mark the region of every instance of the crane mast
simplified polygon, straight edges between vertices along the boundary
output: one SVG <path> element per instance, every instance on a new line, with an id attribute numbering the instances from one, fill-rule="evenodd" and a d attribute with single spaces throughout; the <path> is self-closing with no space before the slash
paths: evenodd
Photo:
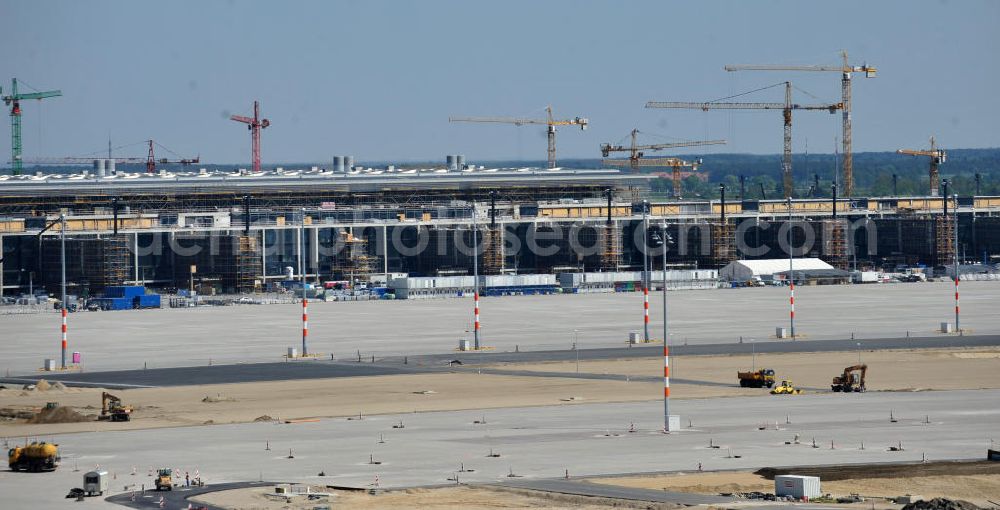
<path id="1" fill-rule="evenodd" d="M 691 141 L 656 144 L 638 145 L 637 142 L 638 129 L 634 129 L 630 132 L 631 140 L 631 145 L 627 146 L 619 145 L 614 145 L 607 143 L 601 145 L 602 156 L 606 158 L 613 152 L 629 152 L 630 168 L 636 173 L 639 166 L 638 162 L 645 154 L 641 151 L 651 150 L 655 151 L 670 148 L 676 148 L 711 145 L 725 144 L 727 140 Z"/>
<path id="2" fill-rule="evenodd" d="M 588 119 L 580 117 L 566 120 L 554 120 L 551 106 L 547 106 L 545 110 L 547 114 L 546 119 L 536 119 L 512 117 L 449 117 L 449 122 L 499 123 L 512 124 L 516 126 L 520 126 L 532 124 L 543 125 L 547 125 L 547 139 L 548 143 L 547 154 L 548 168 L 556 168 L 556 126 L 569 125 L 576 125 L 580 126 L 581 130 L 586 130 L 589 123 Z"/>
<path id="3" fill-rule="evenodd" d="M 784 103 L 768 102 L 668 102 L 648 101 L 645 108 L 699 109 L 705 111 L 713 109 L 736 110 L 782 110 L 783 115 L 784 137 L 782 168 L 783 174 L 783 184 L 785 198 L 791 198 L 793 189 L 791 132 L 793 110 L 827 111 L 832 114 L 843 107 L 843 103 L 823 104 L 797 104 L 792 102 L 791 82 L 784 82 L 785 88 L 785 99 Z"/>
<path id="4" fill-rule="evenodd" d="M 866 78 L 876 78 L 877 71 L 876 67 L 865 64 L 858 66 L 853 66 L 848 63 L 848 55 L 847 51 L 841 51 L 842 65 L 838 66 L 818 65 L 791 66 L 770 64 L 760 65 L 726 65 L 725 70 L 730 72 L 741 71 L 796 71 L 819 72 L 836 72 L 841 73 L 842 105 L 842 143 L 844 155 L 843 162 L 844 190 L 845 196 L 852 197 L 853 189 L 852 116 L 852 84 L 852 72 L 864 72 Z"/>
<path id="5" fill-rule="evenodd" d="M 924 156 L 930 158 L 929 175 L 930 196 L 938 196 L 939 192 L 939 164 L 946 162 L 946 151 L 942 149 L 937 148 L 935 139 L 932 135 L 930 138 L 930 150 L 900 149 L 896 151 L 899 154 L 903 154 L 915 156 Z"/>
<path id="6" fill-rule="evenodd" d="M 260 119 L 259 106 L 259 102 L 255 100 L 253 110 L 253 117 L 242 116 L 234 115 L 230 117 L 231 120 L 247 124 L 248 130 L 251 130 L 252 146 L 253 172 L 259 174 L 261 165 L 260 146 L 260 131 L 270 125 L 269 119 Z"/>
<path id="7" fill-rule="evenodd" d="M 60 90 L 55 90 L 24 94 L 19 94 L 17 80 L 15 77 L 12 81 L 11 94 L 4 96 L 2 94 L 2 89 L 0 89 L 0 95 L 6 105 L 11 107 L 10 113 L 12 129 L 11 149 L 12 151 L 11 162 L 13 175 L 21 175 L 23 168 L 23 164 L 21 126 L 21 119 L 22 113 L 20 101 L 26 99 L 34 99 L 39 100 L 62 95 Z"/>
<path id="8" fill-rule="evenodd" d="M 689 161 L 678 158 L 670 157 L 665 158 L 652 158 L 638 159 L 636 162 L 630 159 L 603 159 L 602 164 L 610 166 L 628 166 L 632 168 L 641 167 L 666 167 L 672 169 L 673 198 L 680 199 L 682 187 L 681 176 L 681 168 L 691 168 L 696 171 L 701 164 L 702 160 Z"/>

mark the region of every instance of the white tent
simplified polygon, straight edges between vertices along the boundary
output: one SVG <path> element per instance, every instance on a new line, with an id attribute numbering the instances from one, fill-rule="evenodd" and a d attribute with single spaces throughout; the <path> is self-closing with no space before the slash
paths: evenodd
<path id="1" fill-rule="evenodd" d="M 759 260 L 740 260 L 731 262 L 722 268 L 719 273 L 721 279 L 731 281 L 745 281 L 755 277 L 769 278 L 778 273 L 789 270 L 789 259 L 761 259 Z M 818 258 L 795 258 L 791 267 L 794 271 L 807 270 L 826 270 L 834 268 L 830 265 Z"/>

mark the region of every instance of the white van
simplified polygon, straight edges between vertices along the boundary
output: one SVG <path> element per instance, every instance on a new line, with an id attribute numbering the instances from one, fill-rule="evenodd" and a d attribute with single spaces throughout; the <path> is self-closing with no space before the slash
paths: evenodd
<path id="1" fill-rule="evenodd" d="M 109 487 L 109 479 L 107 471 L 92 471 L 85 474 L 83 488 L 85 494 L 89 496 L 100 496 L 107 492 Z"/>

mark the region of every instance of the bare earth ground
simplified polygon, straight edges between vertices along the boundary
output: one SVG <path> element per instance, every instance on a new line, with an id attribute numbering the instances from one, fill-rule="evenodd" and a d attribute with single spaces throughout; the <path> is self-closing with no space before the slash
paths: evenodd
<path id="1" fill-rule="evenodd" d="M 865 469 L 855 466 L 850 468 L 853 477 L 833 480 L 827 478 L 842 478 L 833 474 L 826 478 L 822 472 L 810 473 L 821 477 L 821 491 L 834 497 L 858 494 L 866 498 L 892 498 L 907 494 L 918 495 L 926 499 L 937 497 L 966 500 L 988 508 L 994 506 L 987 500 L 1000 501 L 1000 466 L 982 465 L 988 463 L 972 463 L 967 470 L 941 463 L 941 469 L 932 469 L 925 473 L 920 469 L 925 465 L 914 465 L 900 466 L 886 476 L 869 476 Z M 774 493 L 774 481 L 752 472 L 718 472 L 704 473 L 695 472 L 675 474 L 590 479 L 591 482 L 628 487 L 706 494 L 713 494 L 758 491 Z M 939 473 L 943 470 L 956 472 L 952 475 Z"/>
<path id="2" fill-rule="evenodd" d="M 660 376 L 660 358 L 580 362 L 580 372 L 620 374 L 621 380 L 606 380 L 458 373 L 402 375 L 121 390 L 113 391 L 136 410 L 130 423 L 87 422 L 50 424 L 25 424 L 23 420 L 0 420 L 0 436 L 6 437 L 69 432 L 186 426 L 213 423 L 249 422 L 264 416 L 279 420 L 424 411 L 433 411 L 649 400 L 661 396 L 661 383 L 629 381 L 633 376 Z M 1000 388 L 1000 349 L 970 349 L 964 350 L 862 351 L 862 360 L 869 365 L 869 390 L 891 391 Z M 737 387 L 736 371 L 750 369 L 751 356 L 693 356 L 671 358 L 673 379 L 694 379 L 719 385 L 672 384 L 672 395 L 677 398 L 766 395 L 766 390 Z M 857 353 L 760 354 L 756 359 L 757 367 L 774 368 L 779 379 L 790 378 L 799 386 L 828 392 L 830 379 L 848 365 L 857 363 Z M 0 390 L 0 410 L 37 410 L 50 401 L 72 407 L 83 414 L 97 414 L 100 406 L 100 389 L 71 388 L 45 391 Z M 573 361 L 497 367 L 507 369 L 571 372 L 577 368 Z"/>
<path id="3" fill-rule="evenodd" d="M 469 373 L 449 373 L 324 379 L 162 388 L 150 388 L 114 391 L 127 404 L 138 408 L 129 423 L 96 422 L 32 425 L 0 421 L 0 437 L 76 431 L 111 430 L 198 425 L 208 422 L 219 423 L 249 422 L 265 415 L 275 419 L 295 419 L 409 412 L 535 406 L 577 402 L 583 403 L 644 400 L 656 396 L 656 385 L 649 383 L 633 383 L 576 379 L 505 376 Z M 19 390 L 0 390 L 0 407 L 40 407 L 50 401 L 78 408 L 85 413 L 99 413 L 101 389 L 70 389 L 57 391 L 27 392 Z"/>
<path id="4" fill-rule="evenodd" d="M 862 344 L 861 361 L 868 365 L 867 386 L 870 391 L 890 391 L 928 389 L 940 390 L 994 388 L 1000 386 L 1000 351 L 994 348 L 980 349 L 936 349 L 865 351 Z M 777 380 L 789 379 L 799 386 L 817 388 L 829 391 L 830 380 L 846 367 L 858 364 L 858 352 L 818 352 L 814 353 L 794 353 L 760 354 L 756 356 L 756 368 L 774 368 Z M 670 356 L 670 378 L 720 383 L 737 384 L 736 371 L 749 371 L 753 365 L 752 356 L 742 355 L 707 356 Z M 580 372 L 619 374 L 631 376 L 659 375 L 663 362 L 661 358 L 646 359 L 587 361 L 580 363 Z M 671 382 L 672 396 L 691 397 L 755 394 L 760 392 L 738 388 L 696 388 Z M 575 362 L 554 362 L 504 366 L 509 369 L 536 371 L 571 372 L 576 370 Z"/>
<path id="5" fill-rule="evenodd" d="M 472 487 L 462 487 L 427 489 L 421 488 L 386 492 L 373 495 L 363 492 L 330 491 L 324 488 L 314 488 L 320 491 L 326 490 L 335 495 L 328 499 L 310 501 L 304 497 L 295 497 L 291 503 L 265 496 L 265 492 L 273 492 L 273 487 L 266 487 L 215 492 L 192 498 L 195 502 L 214 505 L 229 509 L 284 510 L 309 510 L 319 505 L 328 505 L 332 508 L 371 509 L 390 508 L 420 508 L 425 510 L 452 509 L 481 510 L 531 508 L 544 508 L 554 510 L 593 510 L 610 508 L 610 500 L 570 496 L 548 495 L 534 492 Z M 671 508 L 675 506 L 637 503 L 635 507 L 644 509 Z M 623 502 L 615 500 L 616 507 L 630 507 Z"/>

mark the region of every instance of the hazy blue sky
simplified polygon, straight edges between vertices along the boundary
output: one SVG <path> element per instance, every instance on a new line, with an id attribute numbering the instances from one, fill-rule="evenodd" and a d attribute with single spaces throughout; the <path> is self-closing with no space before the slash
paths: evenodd
<path id="1" fill-rule="evenodd" d="M 856 152 L 924 146 L 931 133 L 947 148 L 1000 147 L 1000 1 L 758 1 L 748 2 L 584 1 L 270 2 L 230 1 L 0 1 L 0 84 L 7 93 L 12 76 L 37 89 L 61 88 L 63 97 L 23 105 L 25 157 L 82 155 L 106 148 L 109 132 L 116 146 L 151 138 L 183 154 L 199 154 L 212 163 L 249 161 L 249 131 L 226 118 L 232 113 L 248 114 L 256 98 L 272 124 L 263 135 L 263 161 L 327 161 L 333 154 L 353 154 L 359 160 L 437 160 L 450 153 L 465 153 L 470 161 L 493 159 L 545 159 L 543 127 L 447 123 L 449 115 L 541 115 L 550 102 L 559 117 L 586 116 L 593 123 L 587 132 L 562 127 L 557 141 L 560 157 L 597 157 L 599 143 L 622 140 L 633 126 L 654 135 L 682 139 L 729 138 L 730 145 L 700 152 L 778 153 L 782 149 L 780 112 L 709 112 L 643 109 L 647 100 L 709 100 L 789 79 L 825 102 L 840 98 L 840 76 L 835 73 L 726 73 L 722 66 L 731 63 L 837 64 L 840 49 L 849 50 L 853 62 L 878 66 L 877 79 L 854 78 L 854 142 Z M 795 120 L 795 151 L 830 152 L 840 129 L 840 114 L 799 113 Z M 9 123 L 4 119 L 0 147 L 5 166 L 10 150 Z M 780 88 L 751 98 L 780 102 Z M 797 91 L 796 102 L 818 102 Z"/>

